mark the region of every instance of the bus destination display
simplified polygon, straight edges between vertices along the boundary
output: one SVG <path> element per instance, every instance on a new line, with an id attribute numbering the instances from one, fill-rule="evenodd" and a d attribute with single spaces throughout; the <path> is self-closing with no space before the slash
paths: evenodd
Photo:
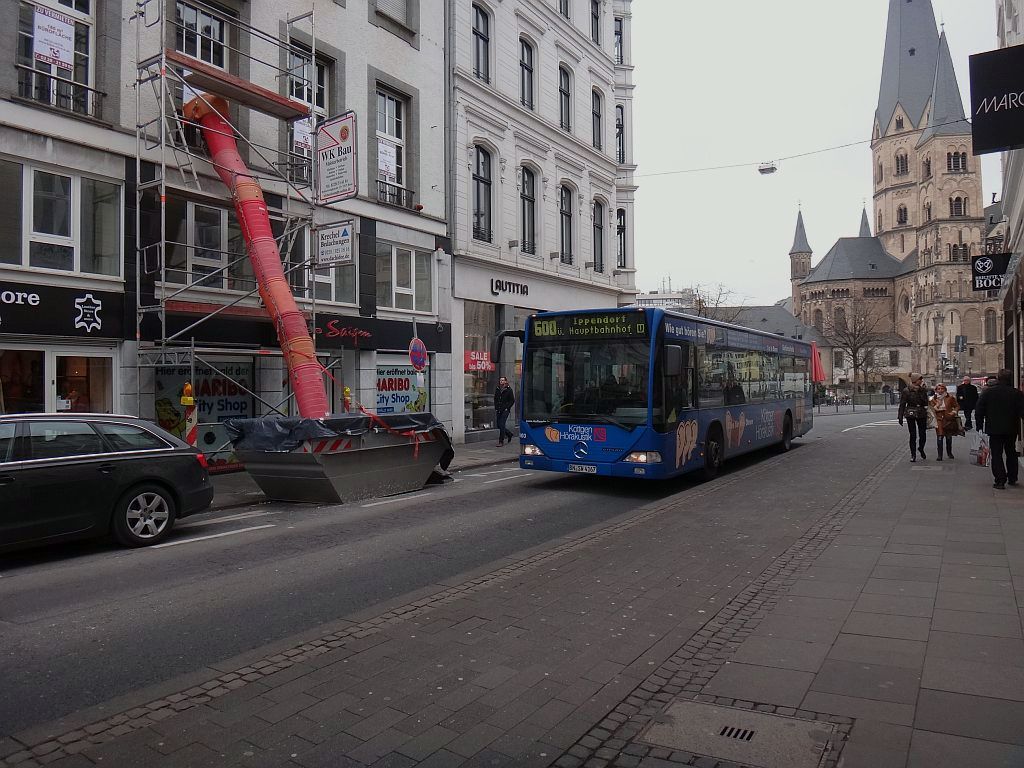
<path id="1" fill-rule="evenodd" d="M 590 313 L 575 315 L 560 315 L 533 319 L 533 323 L 531 336 L 538 340 L 555 338 L 581 340 L 591 339 L 647 337 L 648 331 L 645 312 L 609 312 L 607 313 Z"/>

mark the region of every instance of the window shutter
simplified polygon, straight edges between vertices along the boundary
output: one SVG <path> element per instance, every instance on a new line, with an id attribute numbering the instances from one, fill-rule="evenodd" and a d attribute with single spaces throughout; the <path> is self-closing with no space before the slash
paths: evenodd
<path id="1" fill-rule="evenodd" d="M 407 24 L 407 0 L 377 0 L 376 6 L 378 12 L 388 16 L 403 24 Z"/>

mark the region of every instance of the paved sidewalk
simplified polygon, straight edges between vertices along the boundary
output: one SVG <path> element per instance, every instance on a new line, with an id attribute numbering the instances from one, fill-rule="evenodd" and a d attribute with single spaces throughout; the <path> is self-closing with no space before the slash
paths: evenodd
<path id="1" fill-rule="evenodd" d="M 221 510 L 265 502 L 266 497 L 246 471 L 213 474 L 215 494 L 211 509 Z M 479 467 L 515 461 L 519 458 L 518 443 L 497 447 L 492 442 L 455 445 L 455 457 L 448 471 L 455 473 Z"/>
<path id="2" fill-rule="evenodd" d="M 826 445 L 769 458 L 556 543 L 338 621 L 283 646 L 261 648 L 180 680 L 0 741 L 0 765 L 111 766 L 289 766 L 562 766 L 663 768 L 672 765 L 735 768 L 743 759 L 720 760 L 673 740 L 684 724 L 670 707 L 693 701 L 810 724 L 813 737 L 787 748 L 826 747 L 824 765 L 848 767 L 978 768 L 1024 766 L 1024 489 L 992 490 L 989 471 L 957 461 L 907 463 L 904 447 L 875 459 L 861 452 L 853 471 L 822 473 L 820 466 L 836 466 L 840 449 Z M 771 482 L 783 474 L 814 479 L 814 496 Z M 894 444 L 865 434 L 865 452 Z"/>

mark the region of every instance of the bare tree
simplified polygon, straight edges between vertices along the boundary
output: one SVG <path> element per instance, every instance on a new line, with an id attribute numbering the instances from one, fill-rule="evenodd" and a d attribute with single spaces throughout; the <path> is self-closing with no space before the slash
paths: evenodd
<path id="1" fill-rule="evenodd" d="M 887 312 L 884 307 L 857 299 L 847 304 L 835 307 L 831 316 L 826 318 L 822 333 L 833 350 L 839 350 L 848 358 L 853 371 L 853 385 L 856 392 L 860 381 L 866 385 L 870 374 L 888 372 L 887 359 L 882 356 L 891 344 L 887 344 L 893 333 L 891 312 Z"/>
<path id="2" fill-rule="evenodd" d="M 737 320 L 743 309 L 742 304 L 737 305 L 734 301 L 736 293 L 722 284 L 717 284 L 698 284 L 691 287 L 694 294 L 694 311 L 699 316 L 731 323 Z"/>

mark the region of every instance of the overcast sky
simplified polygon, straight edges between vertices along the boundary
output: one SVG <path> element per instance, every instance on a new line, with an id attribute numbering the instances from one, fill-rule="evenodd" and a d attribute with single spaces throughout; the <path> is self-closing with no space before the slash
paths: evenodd
<path id="1" fill-rule="evenodd" d="M 635 243 L 640 290 L 655 290 L 671 275 L 673 288 L 702 284 L 723 284 L 736 293 L 737 303 L 770 304 L 789 295 L 789 255 L 800 201 L 816 265 L 839 237 L 856 236 L 865 199 L 871 206 L 872 164 L 869 144 L 778 163 L 778 173 L 763 177 L 753 168 L 654 176 L 650 173 L 763 161 L 870 138 L 879 83 L 889 0 L 735 0 L 728 2 L 697 0 L 634 0 L 632 46 L 635 67 L 634 144 L 638 166 Z M 968 55 L 995 48 L 995 3 L 991 0 L 932 0 L 938 21 L 944 20 L 963 98 L 969 100 Z M 1000 189 L 998 155 L 984 161 L 985 202 Z"/>

